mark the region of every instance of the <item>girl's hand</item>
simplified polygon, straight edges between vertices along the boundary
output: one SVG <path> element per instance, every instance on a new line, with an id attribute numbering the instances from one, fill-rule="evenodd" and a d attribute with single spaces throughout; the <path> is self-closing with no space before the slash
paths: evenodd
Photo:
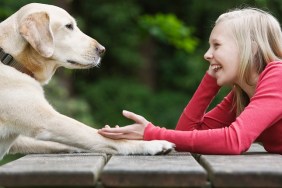
<path id="1" fill-rule="evenodd" d="M 145 128 L 149 122 L 143 117 L 134 113 L 127 111 L 124 110 L 123 112 L 123 116 L 134 121 L 136 123 L 122 127 L 117 126 L 114 128 L 109 127 L 111 126 L 106 125 L 105 128 L 98 130 L 98 133 L 102 135 L 103 136 L 113 139 L 126 139 L 139 140 L 143 140 L 143 137 Z"/>

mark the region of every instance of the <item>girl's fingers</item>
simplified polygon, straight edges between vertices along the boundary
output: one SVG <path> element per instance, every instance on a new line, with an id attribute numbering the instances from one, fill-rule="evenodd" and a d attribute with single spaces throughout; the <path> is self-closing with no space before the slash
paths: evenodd
<path id="1" fill-rule="evenodd" d="M 116 133 L 108 132 L 98 131 L 100 135 L 101 134 L 103 136 L 113 139 L 122 139 L 122 137 L 123 133 Z"/>
<path id="2" fill-rule="evenodd" d="M 130 131 L 130 128 L 126 126 L 124 127 L 119 127 L 118 125 L 114 128 L 103 128 L 98 131 L 100 132 L 115 133 L 126 133 Z"/>
<path id="3" fill-rule="evenodd" d="M 107 130 L 111 130 L 112 129 L 109 125 L 105 125 L 104 128 L 101 129 Z M 115 128 L 119 128 L 119 125 L 116 125 Z"/>
<path id="4" fill-rule="evenodd" d="M 141 139 L 131 134 L 116 133 L 104 132 L 99 132 L 102 136 L 112 139 L 118 140 L 119 139 L 132 139 L 136 140 L 137 139 Z"/>
<path id="5" fill-rule="evenodd" d="M 123 110 L 123 112 L 122 112 L 125 117 L 134 121 L 138 123 L 143 123 L 144 119 L 145 118 L 141 116 L 129 111 Z"/>
<path id="6" fill-rule="evenodd" d="M 128 112 L 130 111 L 123 110 L 123 112 L 122 112 L 125 117 L 130 119 L 134 121 L 136 121 L 136 114 L 132 113 L 134 112 Z"/>
<path id="7" fill-rule="evenodd" d="M 104 129 L 105 128 L 110 128 L 110 126 L 109 125 L 105 125 Z"/>

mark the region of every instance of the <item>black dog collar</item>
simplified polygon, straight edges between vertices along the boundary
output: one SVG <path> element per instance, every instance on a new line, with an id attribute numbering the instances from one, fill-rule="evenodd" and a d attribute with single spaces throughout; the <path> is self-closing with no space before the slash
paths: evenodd
<path id="1" fill-rule="evenodd" d="M 6 53 L 0 46 L 0 60 L 3 64 L 13 67 L 19 71 L 26 74 L 31 75 L 29 76 L 33 77 L 33 73 L 26 68 L 15 60 L 9 53 Z"/>
<path id="2" fill-rule="evenodd" d="M 0 60 L 3 64 L 8 65 L 16 64 L 17 63 L 15 59 L 9 54 L 7 53 L 0 47 Z"/>

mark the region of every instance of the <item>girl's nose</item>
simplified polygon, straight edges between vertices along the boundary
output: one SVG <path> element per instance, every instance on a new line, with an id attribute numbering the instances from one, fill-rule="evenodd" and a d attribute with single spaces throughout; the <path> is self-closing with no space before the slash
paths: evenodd
<path id="1" fill-rule="evenodd" d="M 211 50 L 210 47 L 204 55 L 204 59 L 208 61 L 210 61 L 213 57 L 212 52 L 211 54 Z"/>

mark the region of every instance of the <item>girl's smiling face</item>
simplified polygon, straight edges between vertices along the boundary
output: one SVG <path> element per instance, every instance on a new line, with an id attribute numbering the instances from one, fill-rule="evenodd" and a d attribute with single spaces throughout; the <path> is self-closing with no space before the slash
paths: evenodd
<path id="1" fill-rule="evenodd" d="M 210 35 L 209 41 L 210 47 L 206 53 L 205 52 L 204 58 L 209 62 L 212 69 L 215 77 L 219 86 L 228 85 L 240 84 L 238 78 L 239 62 L 240 64 L 239 55 L 239 49 L 235 40 L 235 38 L 232 34 L 231 30 L 227 23 L 223 21 L 217 24 L 213 29 Z"/>

